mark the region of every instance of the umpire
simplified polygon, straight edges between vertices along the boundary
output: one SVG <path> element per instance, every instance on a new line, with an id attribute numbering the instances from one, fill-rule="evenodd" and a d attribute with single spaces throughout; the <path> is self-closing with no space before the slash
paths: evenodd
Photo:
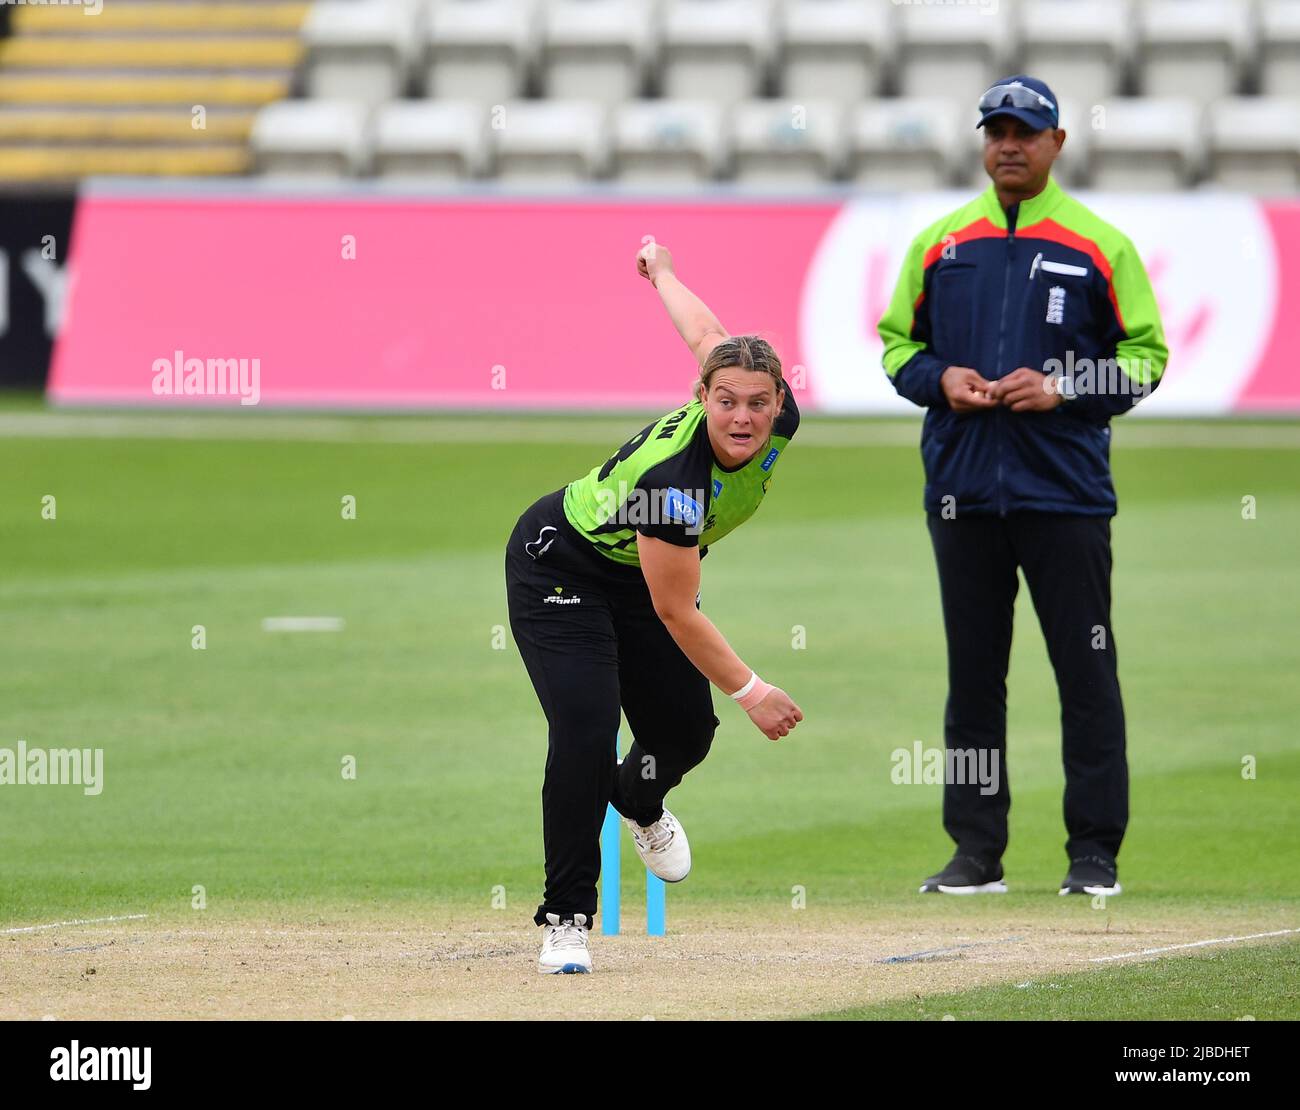
<path id="1" fill-rule="evenodd" d="M 957 849 L 947 867 L 924 881 L 920 891 L 959 894 L 1007 891 L 1001 860 L 1007 844 L 1010 797 L 1005 761 L 1006 685 L 1019 569 L 1023 571 L 1046 642 L 1061 701 L 1068 868 L 1060 893 L 1119 894 L 1116 861 L 1129 817 L 1125 724 L 1111 624 L 1111 520 L 1117 504 L 1109 465 L 1110 421 L 1158 386 L 1168 355 L 1153 291 L 1137 251 L 1127 237 L 1063 192 L 1049 172 L 1065 141 L 1054 93 L 1041 81 L 1023 75 L 1002 79 L 979 98 L 984 167 L 992 183 L 983 194 L 924 230 L 912 243 L 889 308 L 879 323 L 885 370 L 900 395 L 926 408 L 921 443 L 926 479 L 924 503 L 939 576 L 948 658 L 948 695 L 944 722 L 947 763 L 942 820 Z M 962 772 L 997 760 L 997 790 Z"/>

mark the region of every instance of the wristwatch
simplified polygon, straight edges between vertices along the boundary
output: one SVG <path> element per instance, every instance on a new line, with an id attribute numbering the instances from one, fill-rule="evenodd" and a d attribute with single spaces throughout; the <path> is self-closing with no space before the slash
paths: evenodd
<path id="1" fill-rule="evenodd" d="M 1062 403 L 1073 400 L 1077 397 L 1073 376 L 1059 372 L 1048 376 L 1053 380 L 1053 390 L 1061 397 Z"/>

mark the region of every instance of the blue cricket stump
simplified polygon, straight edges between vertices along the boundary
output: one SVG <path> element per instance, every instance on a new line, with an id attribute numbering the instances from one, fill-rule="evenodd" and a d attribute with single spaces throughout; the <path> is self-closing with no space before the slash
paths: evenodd
<path id="1" fill-rule="evenodd" d="M 610 805 L 607 809 L 601 833 L 601 922 L 603 935 L 618 935 L 620 931 L 621 831 L 623 824 L 621 815 Z M 662 936 L 666 935 L 666 890 L 664 881 L 646 870 L 646 916 L 647 936 Z M 617 736 L 615 748 L 617 755 Z"/>

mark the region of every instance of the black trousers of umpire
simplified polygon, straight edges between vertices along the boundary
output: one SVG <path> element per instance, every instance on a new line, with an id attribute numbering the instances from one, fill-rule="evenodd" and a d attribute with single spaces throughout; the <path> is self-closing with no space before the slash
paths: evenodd
<path id="1" fill-rule="evenodd" d="M 1000 763 L 998 792 L 982 795 L 980 783 L 944 783 L 943 825 L 961 853 L 997 862 L 1007 846 L 1010 797 L 1006 767 L 1006 685 L 1013 626 L 1013 607 L 1018 588 L 1017 565 L 1023 570 L 1047 645 L 1061 701 L 1062 750 L 1065 775 L 1064 813 L 1069 859 L 1096 855 L 1115 862 L 1128 821 L 1128 781 L 1125 724 L 1110 617 L 1112 560 L 1109 517 L 1025 512 L 1004 516 L 967 514 L 948 519 L 928 513 L 928 525 L 937 561 L 948 652 L 949 690 L 944 721 L 946 749 L 991 749 Z"/>
<path id="2" fill-rule="evenodd" d="M 602 565 L 606 557 L 580 547 L 584 542 L 564 521 L 561 490 L 540 499 L 521 516 L 507 544 L 505 566 L 511 630 L 550 727 L 542 797 L 546 889 L 533 921 L 543 925 L 546 913 L 595 915 L 600 867 L 599 837 L 608 804 L 644 826 L 661 817 L 665 795 L 708 754 L 718 722 L 713 710 L 710 684 L 681 651 L 655 612 L 647 586 L 638 568 Z M 635 738 L 618 766 L 614 752 L 621 708 Z"/>

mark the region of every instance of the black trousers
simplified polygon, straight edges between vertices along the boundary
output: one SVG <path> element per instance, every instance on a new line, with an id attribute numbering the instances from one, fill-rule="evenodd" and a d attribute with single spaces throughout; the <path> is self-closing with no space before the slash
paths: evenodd
<path id="1" fill-rule="evenodd" d="M 1013 607 L 1018 588 L 1017 566 L 1022 568 L 1046 642 L 1061 702 L 1062 751 L 1065 775 L 1064 814 L 1069 859 L 1092 855 L 1116 860 L 1128 821 L 1128 780 L 1125 725 L 1110 618 L 1112 561 L 1109 517 L 1023 512 L 1006 515 L 959 515 L 952 519 L 929 513 L 928 523 L 938 567 L 947 644 L 949 689 L 944 722 L 945 748 L 995 752 L 1000 771 L 997 793 L 983 793 L 980 783 L 945 782 L 943 821 L 959 852 L 996 862 L 1007 847 L 1010 798 L 1006 768 L 1006 685 L 1013 626 Z"/>
<path id="2" fill-rule="evenodd" d="M 678 647 L 657 616 L 640 568 L 609 565 L 565 524 L 561 490 L 540 499 L 521 516 L 507 544 L 505 566 L 510 627 L 548 722 L 548 745 L 542 796 L 546 889 L 533 921 L 543 925 L 546 913 L 595 915 L 600 864 L 599 836 L 608 804 L 645 826 L 662 816 L 664 796 L 708 754 L 718 722 L 713 710 L 710 684 Z M 619 767 L 614 752 L 622 707 L 634 738 Z"/>

